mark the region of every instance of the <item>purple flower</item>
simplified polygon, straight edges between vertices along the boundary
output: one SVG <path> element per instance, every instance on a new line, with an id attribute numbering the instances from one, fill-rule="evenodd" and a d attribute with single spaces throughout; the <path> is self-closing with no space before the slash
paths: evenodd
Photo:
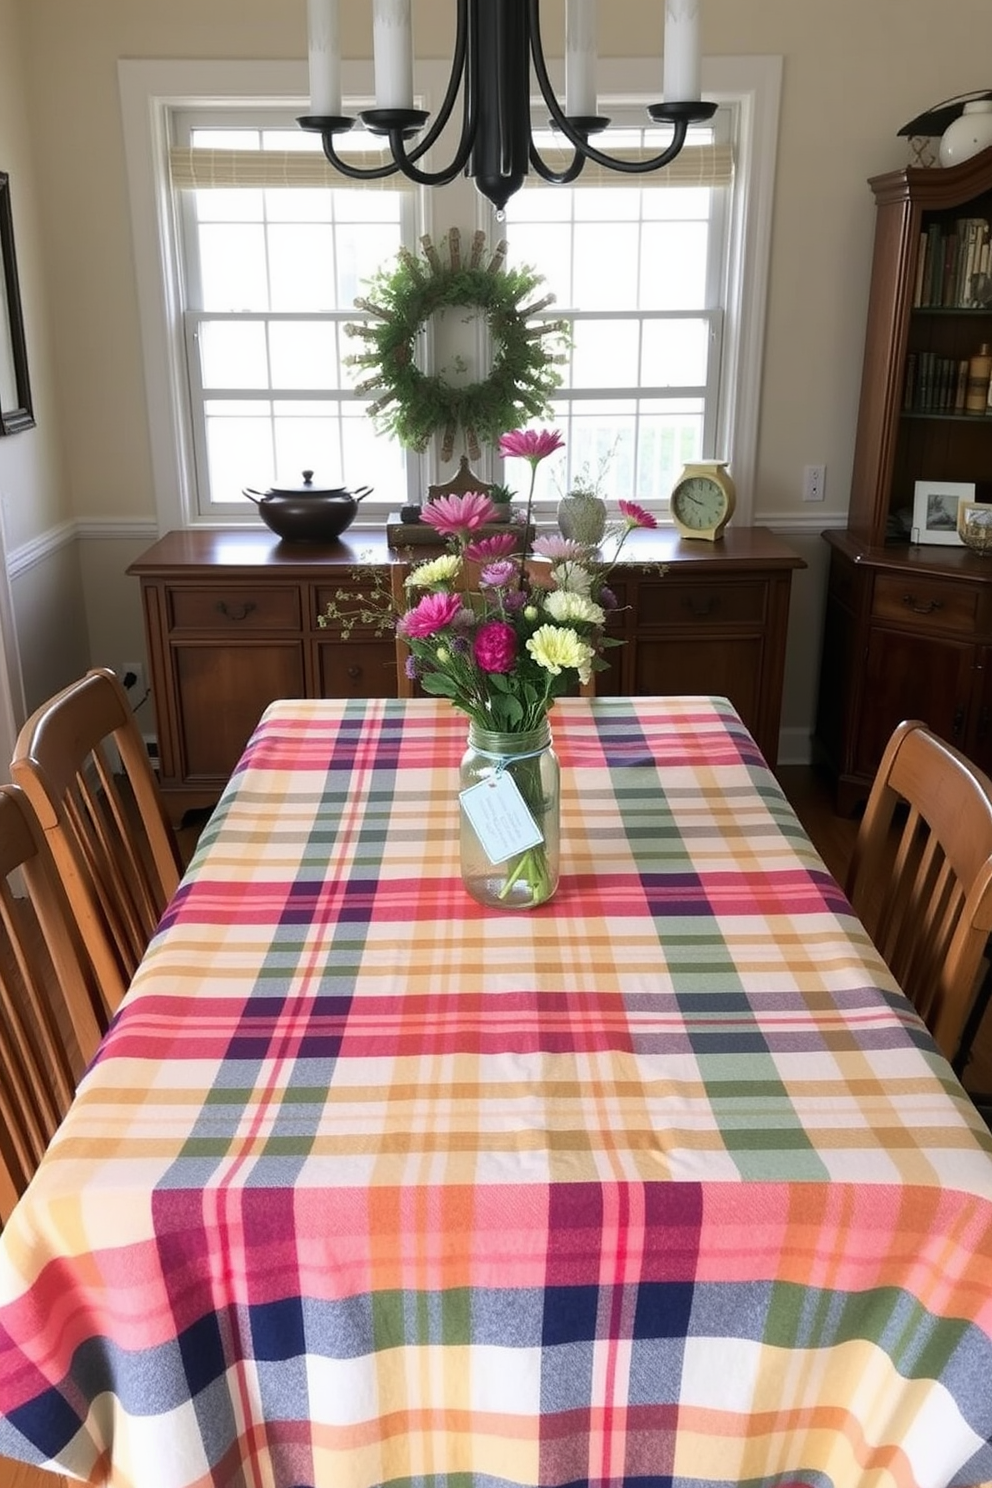
<path id="1" fill-rule="evenodd" d="M 508 673 L 512 668 L 517 654 L 517 637 L 511 626 L 501 620 L 492 620 L 482 625 L 476 634 L 473 647 L 474 658 L 482 670 L 491 673 Z"/>
<path id="2" fill-rule="evenodd" d="M 504 588 L 510 585 L 517 576 L 517 565 L 507 560 L 489 563 L 480 573 L 480 585 L 497 589 Z"/>
<path id="3" fill-rule="evenodd" d="M 525 590 L 513 589 L 506 593 L 502 599 L 503 608 L 508 613 L 515 613 L 521 610 L 529 601 L 529 595 Z"/>
<path id="4" fill-rule="evenodd" d="M 617 608 L 618 602 L 616 595 L 609 587 L 604 585 L 601 588 L 598 595 L 598 601 L 601 607 L 605 610 L 613 610 Z"/>
<path id="5" fill-rule="evenodd" d="M 407 655 L 404 665 L 405 673 L 408 679 L 415 680 L 420 676 L 420 666 L 417 658 L 411 653 Z"/>

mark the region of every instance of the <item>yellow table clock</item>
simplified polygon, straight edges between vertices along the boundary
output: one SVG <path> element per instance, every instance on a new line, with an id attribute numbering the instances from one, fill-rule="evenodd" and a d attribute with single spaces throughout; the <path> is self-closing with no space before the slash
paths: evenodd
<path id="1" fill-rule="evenodd" d="M 714 541 L 719 539 L 735 511 L 736 501 L 735 487 L 724 462 L 704 461 L 686 465 L 675 483 L 670 496 L 670 510 L 675 526 L 682 537 Z"/>

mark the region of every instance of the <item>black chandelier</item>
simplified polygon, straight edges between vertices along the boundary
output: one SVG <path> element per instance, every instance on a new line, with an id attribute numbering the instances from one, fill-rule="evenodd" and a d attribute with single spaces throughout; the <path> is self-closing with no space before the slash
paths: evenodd
<path id="1" fill-rule="evenodd" d="M 392 159 L 381 166 L 359 166 L 340 158 L 334 138 L 352 129 L 357 119 L 342 115 L 337 0 L 308 0 L 311 113 L 297 120 L 302 128 L 320 133 L 326 158 L 344 176 L 359 180 L 381 179 L 398 172 L 424 186 L 448 185 L 461 171 L 475 178 L 477 188 L 500 213 L 531 169 L 551 185 L 575 182 L 587 159 L 607 169 L 639 175 L 666 167 L 682 150 L 690 124 L 712 118 L 717 104 L 699 101 L 699 0 L 665 0 L 664 101 L 647 106 L 651 121 L 672 126 L 672 140 L 658 155 L 634 159 L 611 156 L 589 142 L 611 122 L 595 112 L 595 0 L 566 0 L 566 98 L 563 110 L 551 85 L 540 34 L 540 0 L 458 0 L 453 61 L 445 95 L 434 121 L 416 144 L 407 145 L 427 126 L 431 114 L 413 107 L 411 0 L 373 0 L 376 107 L 357 116 L 369 132 L 387 138 Z M 553 126 L 574 150 L 570 164 L 554 171 L 542 158 L 531 135 L 531 65 Z M 452 115 L 460 92 L 463 100 L 460 140 L 447 168 L 423 170 L 417 164 L 438 139 Z"/>

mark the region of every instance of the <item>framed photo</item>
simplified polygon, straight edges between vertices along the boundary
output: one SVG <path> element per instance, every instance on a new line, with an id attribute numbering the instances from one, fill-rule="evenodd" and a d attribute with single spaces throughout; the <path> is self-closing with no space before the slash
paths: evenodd
<path id="1" fill-rule="evenodd" d="M 12 434 L 34 426 L 27 361 L 27 353 L 16 264 L 8 175 L 0 171 L 0 435 Z"/>
<path id="2" fill-rule="evenodd" d="M 915 484 L 912 529 L 912 542 L 923 545 L 962 545 L 958 522 L 959 504 L 963 501 L 973 501 L 976 488 L 974 482 L 918 481 Z"/>

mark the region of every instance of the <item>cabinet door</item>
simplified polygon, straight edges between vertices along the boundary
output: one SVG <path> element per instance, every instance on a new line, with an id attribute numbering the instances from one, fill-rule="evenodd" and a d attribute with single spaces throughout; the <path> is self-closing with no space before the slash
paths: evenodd
<path id="1" fill-rule="evenodd" d="M 634 690 L 636 694 L 703 694 L 728 697 L 760 744 L 761 719 L 760 710 L 763 640 L 761 636 L 734 637 L 725 635 L 649 637 L 641 636 L 637 639 L 634 672 Z"/>
<path id="2" fill-rule="evenodd" d="M 977 683 L 971 723 L 968 734 L 966 751 L 971 759 L 986 773 L 992 773 L 992 647 L 981 647 L 978 653 Z"/>
<path id="3" fill-rule="evenodd" d="M 396 697 L 397 691 L 396 645 L 392 640 L 360 639 L 353 635 L 346 641 L 338 636 L 317 643 L 317 667 L 318 695 L 322 697 Z"/>
<path id="4" fill-rule="evenodd" d="M 176 775 L 188 782 L 227 780 L 264 708 L 278 698 L 305 696 L 303 647 L 301 641 L 241 641 L 238 645 L 179 643 L 171 648 L 178 741 L 181 757 Z"/>
<path id="5" fill-rule="evenodd" d="M 873 776 L 892 731 L 904 719 L 917 717 L 947 741 L 962 749 L 965 745 L 969 702 L 975 658 L 974 645 L 874 627 L 869 634 L 862 713 L 856 749 L 855 770 L 869 777 Z"/>

